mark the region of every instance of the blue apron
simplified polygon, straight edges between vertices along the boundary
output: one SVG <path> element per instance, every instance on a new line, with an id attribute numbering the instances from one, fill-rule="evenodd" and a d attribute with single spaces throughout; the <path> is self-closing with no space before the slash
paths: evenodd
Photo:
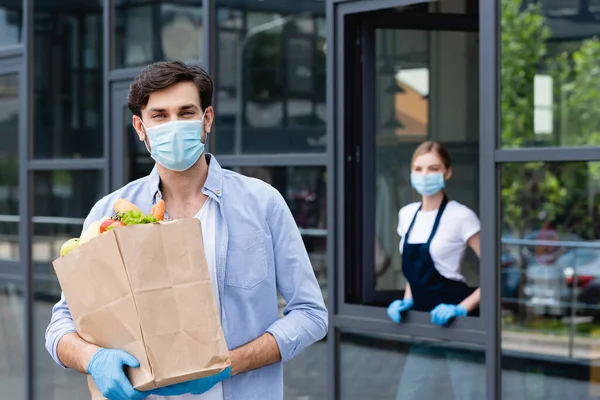
<path id="1" fill-rule="evenodd" d="M 438 229 L 441 217 L 449 200 L 445 195 L 438 212 L 430 235 L 426 243 L 409 244 L 409 237 L 418 214 L 421 209 L 422 204 L 415 214 L 405 236 L 402 255 L 402 267 L 403 273 L 410 285 L 414 303 L 413 310 L 429 312 L 438 305 L 442 303 L 457 305 L 474 292 L 475 288 L 470 288 L 466 283 L 446 278 L 437 271 L 430 253 L 430 244 Z M 479 310 L 477 309 L 468 314 L 474 316 L 479 314 Z"/>

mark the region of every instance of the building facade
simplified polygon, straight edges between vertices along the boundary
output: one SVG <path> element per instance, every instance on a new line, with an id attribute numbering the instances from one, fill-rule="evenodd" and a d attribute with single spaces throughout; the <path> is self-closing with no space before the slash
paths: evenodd
<path id="1" fill-rule="evenodd" d="M 600 224 L 600 27 L 600 2 L 593 0 L 189 0 L 0 0 L 0 399 L 82 399 L 88 396 L 85 377 L 55 365 L 44 348 L 44 331 L 61 292 L 51 264 L 65 239 L 79 236 L 84 218 L 98 198 L 149 172 L 153 164 L 143 145 L 135 139 L 126 99 L 129 84 L 144 66 L 159 59 L 181 60 L 202 65 L 214 79 L 215 127 L 208 146 L 223 166 L 269 182 L 283 193 L 299 226 L 330 312 L 330 334 L 285 365 L 285 399 L 396 399 L 399 383 L 416 359 L 422 373 L 417 375 L 439 399 L 459 399 L 455 389 L 475 380 L 482 386 L 481 399 L 600 399 Z M 482 288 L 481 316 L 460 318 L 443 329 L 432 324 L 427 313 L 410 312 L 400 325 L 386 317 L 385 306 L 403 296 L 405 284 L 398 248 L 398 209 L 418 199 L 410 186 L 410 164 L 413 150 L 424 140 L 438 140 L 450 149 L 454 173 L 446 188 L 449 196 L 474 210 L 481 222 L 481 256 L 468 251 L 462 266 L 469 285 Z"/>

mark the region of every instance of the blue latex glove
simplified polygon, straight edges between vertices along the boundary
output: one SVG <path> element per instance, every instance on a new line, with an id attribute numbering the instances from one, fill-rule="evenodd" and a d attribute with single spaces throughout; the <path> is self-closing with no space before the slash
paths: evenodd
<path id="1" fill-rule="evenodd" d="M 412 308 L 413 304 L 413 299 L 399 300 L 395 300 L 388 306 L 387 310 L 387 314 L 394 322 L 399 323 L 401 319 L 401 313 L 408 310 Z"/>
<path id="2" fill-rule="evenodd" d="M 432 310 L 430 314 L 432 323 L 441 326 L 445 325 L 450 319 L 459 316 L 467 316 L 468 313 L 465 307 L 458 305 L 440 304 Z"/>
<path id="3" fill-rule="evenodd" d="M 123 369 L 125 365 L 135 368 L 139 367 L 139 362 L 133 356 L 122 350 L 108 349 L 101 348 L 92 357 L 88 365 L 88 371 L 103 396 L 110 400 L 143 400 L 151 394 L 135 390 L 129 381 Z"/>
<path id="4" fill-rule="evenodd" d="M 152 394 L 159 396 L 179 396 L 185 394 L 190 394 L 199 395 L 208 391 L 218 383 L 230 377 L 231 371 L 230 366 L 221 372 L 215 375 L 190 381 L 163 387 L 153 390 Z"/>

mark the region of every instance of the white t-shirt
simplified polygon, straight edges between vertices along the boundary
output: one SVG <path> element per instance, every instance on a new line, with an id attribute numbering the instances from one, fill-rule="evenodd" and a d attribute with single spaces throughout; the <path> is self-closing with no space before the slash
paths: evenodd
<path id="1" fill-rule="evenodd" d="M 438 229 L 431 243 L 430 252 L 435 267 L 441 275 L 449 279 L 466 281 L 461 272 L 461 264 L 464 257 L 468 241 L 472 236 L 480 231 L 480 222 L 476 214 L 467 207 L 455 201 L 449 201 L 442 215 Z M 430 235 L 439 210 L 419 211 L 409 237 L 409 244 L 426 243 Z M 399 222 L 397 231 L 401 238 L 399 249 L 402 254 L 406 233 L 421 203 L 417 202 L 403 207 L 399 212 Z"/>
<path id="2" fill-rule="evenodd" d="M 218 310 L 220 308 L 220 299 L 216 271 L 216 244 L 215 240 L 216 230 L 216 218 L 218 211 L 218 205 L 214 199 L 207 198 L 203 206 L 195 217 L 200 219 L 202 228 L 202 232 L 206 257 Z M 195 395 L 187 394 L 179 396 L 172 396 L 168 397 L 158 396 L 149 396 L 148 399 L 155 400 L 162 399 L 167 400 L 171 399 L 188 400 L 223 400 L 223 392 L 222 383 L 218 383 L 209 391 L 201 395 Z"/>

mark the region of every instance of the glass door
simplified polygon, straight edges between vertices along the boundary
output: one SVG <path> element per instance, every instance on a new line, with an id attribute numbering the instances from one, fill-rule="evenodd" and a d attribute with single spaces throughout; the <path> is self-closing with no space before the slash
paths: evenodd
<path id="1" fill-rule="evenodd" d="M 495 256 L 480 254 L 479 235 L 484 228 L 480 220 L 481 191 L 480 186 L 480 78 L 479 11 L 477 1 L 463 0 L 420 3 L 382 0 L 342 3 L 333 7 L 335 40 L 330 62 L 334 66 L 329 89 L 334 101 L 330 116 L 335 133 L 331 145 L 335 175 L 335 204 L 330 211 L 336 223 L 335 278 L 337 285 L 334 323 L 340 345 L 333 348 L 339 381 L 335 389 L 336 396 L 345 399 L 373 398 L 392 399 L 435 398 L 444 392 L 443 399 L 495 399 L 495 385 L 488 380 L 488 372 L 495 359 L 488 359 L 485 319 L 478 311 L 479 295 L 482 285 L 480 265 Z M 408 276 L 415 262 L 403 264 L 404 242 L 411 228 L 410 244 L 426 243 L 431 236 L 437 215 L 436 209 L 419 211 L 421 197 L 411 183 L 411 172 L 435 167 L 446 173 L 445 191 L 449 200 L 427 253 L 431 256 L 431 270 L 442 279 L 461 283 L 461 300 L 445 300 L 445 294 L 431 289 L 432 305 L 425 305 L 412 294 L 416 303 L 395 322 L 388 317 L 387 308 L 393 301 L 404 299 Z M 444 302 L 456 307 L 468 298 L 475 302 L 468 317 L 454 316 L 440 323 L 431 311 Z M 418 166 L 413 155 L 426 141 L 443 145 L 444 151 L 429 150 L 441 159 L 440 165 Z M 376 388 L 367 384 L 374 379 L 379 380 Z"/>
<path id="2" fill-rule="evenodd" d="M 26 252 L 21 235 L 23 231 L 20 217 L 21 211 L 19 201 L 21 185 L 20 168 L 28 168 L 20 162 L 21 118 L 22 95 L 20 75 L 21 60 L 18 56 L 13 59 L 0 60 L 0 134 L 1 139 L 0 144 L 0 328 L 0 392 L 13 399 L 26 399 L 26 369 L 27 361 L 25 349 L 26 331 L 26 263 L 23 256 Z"/>

